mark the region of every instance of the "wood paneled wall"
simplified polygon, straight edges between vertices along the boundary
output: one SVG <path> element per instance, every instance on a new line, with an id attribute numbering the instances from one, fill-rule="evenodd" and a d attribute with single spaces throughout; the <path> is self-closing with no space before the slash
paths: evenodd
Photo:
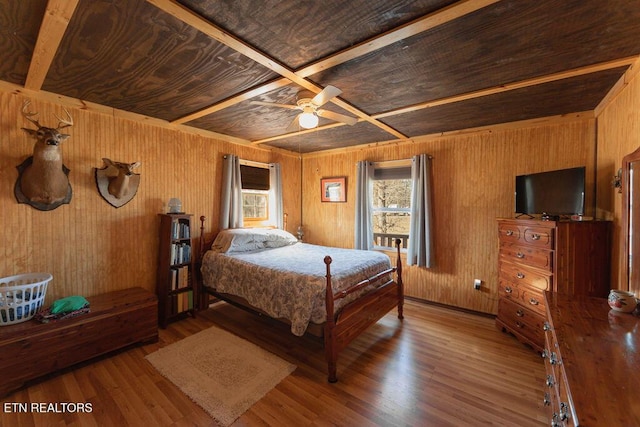
<path id="1" fill-rule="evenodd" d="M 377 145 L 303 156 L 303 180 L 300 188 L 300 159 L 294 154 L 226 142 L 208 136 L 124 118 L 95 109 L 67 107 L 76 122 L 63 146 L 65 163 L 71 170 L 72 202 L 47 213 L 16 202 L 13 193 L 18 164 L 31 154 L 33 142 L 19 129 L 28 125 L 19 113 L 25 96 L 21 91 L 0 89 L 0 219 L 1 225 L 0 276 L 46 270 L 54 275 L 48 299 L 75 294 L 90 295 L 131 286 L 155 289 L 158 215 L 170 197 L 180 197 L 187 212 L 208 217 L 207 232 L 217 229 L 222 156 L 232 152 L 246 159 L 262 162 L 280 162 L 283 166 L 285 212 L 289 213 L 288 230 L 295 233 L 302 214 L 306 242 L 352 248 L 353 242 L 355 169 L 357 160 L 381 161 L 407 158 L 420 152 L 433 155 L 437 266 L 429 270 L 412 267 L 404 270 L 408 296 L 492 314 L 497 310 L 497 259 L 496 218 L 513 216 L 514 175 L 583 165 L 587 165 L 587 205 L 596 207 L 586 214 L 615 220 L 614 267 L 618 266 L 620 196 L 611 189 L 611 179 L 619 167 L 623 156 L 640 146 L 640 83 L 637 77 L 601 111 L 597 119 L 577 115 L 570 119 L 517 127 L 499 126 L 479 132 L 431 138 L 417 138 L 412 143 Z M 112 208 L 97 192 L 92 168 L 102 167 L 102 157 L 128 162 L 140 161 L 141 185 L 135 198 L 121 209 Z M 321 177 L 347 176 L 347 203 L 320 203 L 320 181 Z M 33 98 L 31 110 L 39 112 L 42 124 L 56 123 L 53 114 L 63 115 L 61 102 Z M 474 291 L 472 284 L 475 277 L 485 282 L 482 291 Z M 615 267 L 613 284 L 619 273 Z"/>
<path id="2" fill-rule="evenodd" d="M 640 63 L 636 63 L 635 70 L 631 69 L 627 74 L 636 73 L 629 77 L 630 81 L 603 109 L 597 118 L 598 140 L 598 188 L 597 207 L 599 212 L 614 218 L 615 230 L 614 234 L 612 274 L 611 288 L 617 288 L 626 289 L 622 265 L 621 248 L 621 217 L 622 195 L 612 188 L 611 182 L 622 164 L 622 158 L 640 147 L 640 75 L 637 69 Z M 640 296 L 640 283 L 634 283 L 629 290 Z"/>
<path id="3" fill-rule="evenodd" d="M 594 206 L 595 156 L 595 127 L 593 118 L 578 119 L 520 128 L 498 127 L 470 134 L 419 140 L 412 143 L 383 145 L 375 147 L 306 155 L 303 159 L 303 205 L 305 233 L 309 242 L 344 247 L 353 247 L 356 162 L 360 160 L 378 161 L 410 158 L 414 154 L 427 153 L 433 156 L 436 267 L 431 269 L 412 267 L 405 269 L 406 292 L 408 296 L 487 313 L 497 313 L 497 274 L 498 252 L 496 217 L 513 217 L 515 175 L 585 165 L 587 169 L 587 206 Z M 347 176 L 347 203 L 320 203 L 320 178 L 334 176 Z M 481 291 L 473 290 L 473 282 L 475 278 L 483 280 L 484 285 Z M 593 215 L 593 207 L 588 214 Z"/>
<path id="4" fill-rule="evenodd" d="M 300 191 L 300 161 L 297 155 L 226 142 L 193 133 L 116 117 L 92 110 L 67 107 L 76 124 L 66 130 L 72 136 L 62 144 L 65 165 L 71 170 L 70 177 L 73 193 L 71 203 L 46 212 L 16 202 L 13 190 L 18 174 L 16 167 L 32 153 L 33 143 L 20 128 L 30 125 L 19 113 L 25 97 L 18 91 L 0 91 L 0 225 L 0 277 L 29 272 L 44 271 L 52 273 L 54 278 L 49 288 L 47 300 L 75 294 L 87 296 L 137 285 L 155 292 L 159 219 L 157 214 L 163 212 L 170 197 L 181 198 L 185 212 L 193 213 L 196 222 L 201 215 L 207 216 L 207 232 L 217 229 L 223 154 L 234 153 L 244 159 L 262 162 L 281 162 L 283 181 L 288 183 L 284 190 L 284 207 L 294 231 L 299 221 Z M 136 197 L 118 210 L 106 202 L 97 191 L 93 168 L 103 168 L 102 157 L 125 162 L 140 161 L 141 182 Z M 64 116 L 63 106 L 33 97 L 29 110 L 39 112 L 40 122 L 46 126 L 56 126 L 55 115 Z"/>

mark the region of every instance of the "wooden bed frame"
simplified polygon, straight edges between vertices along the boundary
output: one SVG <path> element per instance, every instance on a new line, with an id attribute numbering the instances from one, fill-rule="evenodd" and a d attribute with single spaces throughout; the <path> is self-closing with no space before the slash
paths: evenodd
<path id="1" fill-rule="evenodd" d="M 321 333 L 313 333 L 324 337 L 325 354 L 328 366 L 328 382 L 333 383 L 337 382 L 337 361 L 339 353 L 351 342 L 370 326 L 375 323 L 395 307 L 398 309 L 398 319 L 403 320 L 404 290 L 402 280 L 402 264 L 400 254 L 401 242 L 399 238 L 395 241 L 397 252 L 397 266 L 385 270 L 346 289 L 334 295 L 331 280 L 331 257 L 327 256 L 323 259 L 326 266 L 326 282 L 325 303 L 327 315 L 327 321 L 319 326 Z M 205 309 L 208 304 L 208 295 L 212 295 L 217 298 L 255 313 L 269 316 L 240 298 L 213 290 L 204 286 L 200 271 L 204 254 L 214 240 L 205 240 L 204 231 L 205 216 L 201 216 L 200 243 L 197 266 L 199 293 L 205 302 L 200 308 Z M 387 275 L 396 272 L 397 280 L 390 279 L 383 283 L 375 290 L 363 295 L 346 305 L 340 310 L 336 312 L 334 308 L 335 302 L 370 285 L 382 282 Z"/>

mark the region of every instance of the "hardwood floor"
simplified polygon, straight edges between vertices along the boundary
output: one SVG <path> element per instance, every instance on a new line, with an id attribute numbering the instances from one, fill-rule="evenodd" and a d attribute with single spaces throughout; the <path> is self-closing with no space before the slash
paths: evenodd
<path id="1" fill-rule="evenodd" d="M 547 424 L 543 401 L 544 366 L 541 357 L 509 336 L 496 330 L 494 319 L 407 300 L 404 321 L 400 322 L 393 311 L 350 345 L 342 354 L 338 362 L 338 384 L 327 384 L 323 349 L 320 340 L 310 337 L 298 338 L 289 333 L 286 326 L 222 303 L 215 304 L 196 318 L 189 318 L 170 324 L 166 330 L 161 330 L 159 342 L 127 350 L 52 376 L 2 398 L 0 426 L 214 426 L 213 420 L 153 368 L 143 357 L 161 347 L 214 325 L 231 331 L 295 364 L 298 368 L 236 421 L 234 426 L 479 426 L 542 426 Z M 48 413 L 20 412 L 20 404 L 29 402 L 58 404 L 47 408 Z M 70 402 L 91 404 L 91 412 L 63 411 L 61 405 Z"/>

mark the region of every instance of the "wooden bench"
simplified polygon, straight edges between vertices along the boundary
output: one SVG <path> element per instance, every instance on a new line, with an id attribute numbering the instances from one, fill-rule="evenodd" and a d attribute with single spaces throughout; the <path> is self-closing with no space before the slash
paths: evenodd
<path id="1" fill-rule="evenodd" d="M 0 396 L 4 396 L 21 387 L 28 381 L 104 354 L 138 343 L 158 341 L 158 312 L 156 295 L 141 288 L 124 289 L 87 298 L 92 312 L 72 318 L 48 323 L 41 323 L 35 320 L 8 326 L 0 326 Z"/>

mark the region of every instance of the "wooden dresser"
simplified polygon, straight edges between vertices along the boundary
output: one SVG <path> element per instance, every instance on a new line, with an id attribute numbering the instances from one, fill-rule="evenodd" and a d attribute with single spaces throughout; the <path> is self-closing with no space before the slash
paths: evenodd
<path id="1" fill-rule="evenodd" d="M 498 219 L 499 248 L 499 301 L 496 325 L 504 331 L 511 333 L 520 341 L 531 346 L 537 351 L 542 352 L 545 342 L 543 327 L 546 316 L 546 311 L 543 291 L 551 291 L 566 295 L 582 295 L 605 297 L 609 293 L 610 269 L 611 221 L 552 221 L 509 219 Z"/>
<path id="2" fill-rule="evenodd" d="M 546 347 L 544 352 L 546 371 L 545 400 L 552 426 L 604 426 L 640 426 L 640 404 L 638 400 L 638 386 L 640 382 L 640 316 L 610 311 L 606 299 L 580 296 L 569 296 L 551 292 L 545 292 L 548 317 L 546 328 Z"/>

